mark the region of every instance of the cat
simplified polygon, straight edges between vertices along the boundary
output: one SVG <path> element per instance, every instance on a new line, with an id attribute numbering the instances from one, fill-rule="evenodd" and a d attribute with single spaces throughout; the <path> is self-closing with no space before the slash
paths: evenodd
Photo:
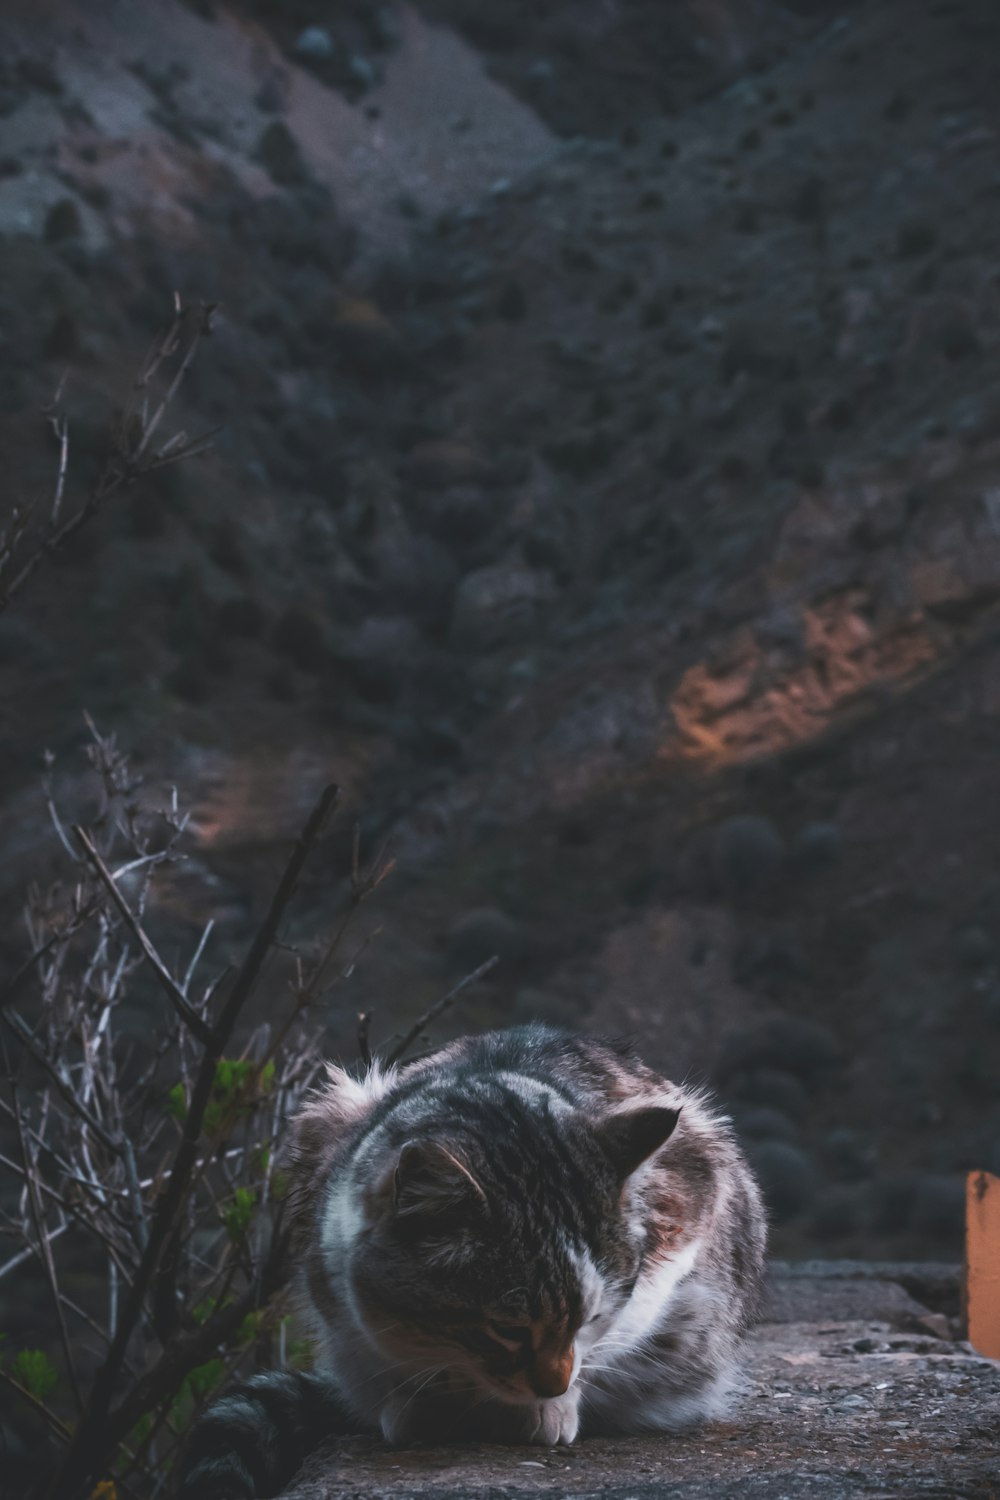
<path id="1" fill-rule="evenodd" d="M 569 1445 L 581 1434 L 661 1433 L 723 1411 L 738 1379 L 740 1349 L 757 1311 L 767 1233 L 761 1195 L 730 1128 L 700 1090 L 666 1081 L 638 1060 L 630 1046 L 536 1024 L 459 1040 L 398 1070 L 372 1066 L 361 1080 L 336 1066 L 293 1123 L 290 1204 L 298 1288 L 317 1351 L 317 1374 L 274 1373 L 257 1377 L 210 1408 L 193 1438 L 179 1491 L 182 1500 L 244 1500 L 281 1491 L 310 1449 L 331 1435 L 376 1430 L 391 1444 L 479 1440 Z"/>

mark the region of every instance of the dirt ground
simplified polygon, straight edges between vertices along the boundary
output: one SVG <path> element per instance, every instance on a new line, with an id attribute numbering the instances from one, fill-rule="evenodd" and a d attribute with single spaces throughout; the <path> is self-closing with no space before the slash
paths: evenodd
<path id="1" fill-rule="evenodd" d="M 1000 1366 L 947 1336 L 947 1315 L 924 1308 L 893 1276 L 910 1277 L 893 1266 L 853 1268 L 826 1264 L 773 1275 L 768 1318 L 752 1340 L 747 1389 L 730 1420 L 670 1438 L 586 1441 L 571 1449 L 502 1449 L 396 1452 L 357 1440 L 289 1490 L 289 1500 L 363 1496 L 368 1500 L 409 1500 L 434 1495 L 440 1500 L 506 1500 L 523 1495 L 651 1500 L 740 1500 L 746 1496 L 770 1500 L 845 1500 L 849 1497 L 935 1497 L 940 1500 L 995 1500 L 1000 1493 Z M 954 1297 L 957 1278 L 940 1267 L 930 1293 Z"/>

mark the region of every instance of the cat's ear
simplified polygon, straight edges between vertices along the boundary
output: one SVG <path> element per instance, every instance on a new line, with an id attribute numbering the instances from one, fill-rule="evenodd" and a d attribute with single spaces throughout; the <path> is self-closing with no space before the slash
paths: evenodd
<path id="1" fill-rule="evenodd" d="M 402 1148 L 393 1175 L 393 1204 L 397 1215 L 444 1215 L 473 1206 L 486 1206 L 486 1194 L 473 1173 L 454 1151 L 436 1141 L 409 1141 Z"/>
<path id="2" fill-rule="evenodd" d="M 596 1127 L 599 1140 L 623 1180 L 629 1176 L 670 1138 L 676 1126 L 680 1110 L 662 1106 L 651 1106 L 646 1108 L 613 1114 L 605 1118 Z"/>

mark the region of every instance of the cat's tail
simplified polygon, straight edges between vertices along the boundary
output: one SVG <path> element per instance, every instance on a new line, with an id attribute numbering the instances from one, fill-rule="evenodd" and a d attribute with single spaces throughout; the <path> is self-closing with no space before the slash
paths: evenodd
<path id="1" fill-rule="evenodd" d="M 176 1500 L 256 1500 L 277 1495 L 286 1487 L 308 1455 L 330 1437 L 357 1434 L 360 1424 L 349 1415 L 330 1384 L 318 1375 L 284 1371 L 263 1373 L 236 1387 L 212 1404 L 195 1428 L 181 1462 L 175 1492 Z"/>

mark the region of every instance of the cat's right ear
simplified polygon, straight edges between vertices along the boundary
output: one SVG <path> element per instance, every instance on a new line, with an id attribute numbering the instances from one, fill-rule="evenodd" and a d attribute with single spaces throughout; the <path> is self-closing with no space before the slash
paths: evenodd
<path id="1" fill-rule="evenodd" d="M 437 1217 L 486 1206 L 486 1194 L 472 1171 L 453 1150 L 436 1141 L 409 1141 L 402 1147 L 392 1179 L 392 1199 L 394 1211 L 398 1216 Z"/>
<path id="2" fill-rule="evenodd" d="M 645 1108 L 612 1114 L 598 1124 L 597 1133 L 602 1146 L 614 1164 L 622 1180 L 628 1177 L 669 1139 L 676 1126 L 681 1111 L 665 1106 L 653 1106 Z"/>

